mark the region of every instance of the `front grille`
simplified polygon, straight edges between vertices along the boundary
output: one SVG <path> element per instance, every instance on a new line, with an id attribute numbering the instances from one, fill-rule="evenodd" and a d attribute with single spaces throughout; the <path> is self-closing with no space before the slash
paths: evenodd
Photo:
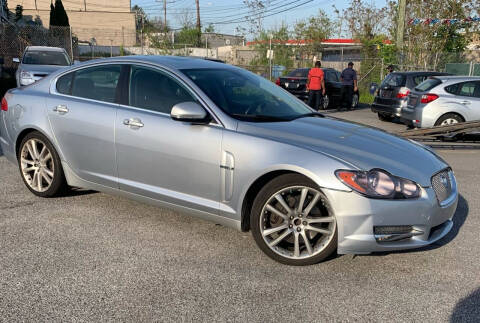
<path id="1" fill-rule="evenodd" d="M 434 175 L 431 180 L 433 189 L 434 189 L 438 202 L 441 203 L 450 197 L 453 192 L 453 187 L 451 170 L 447 169 Z"/>
<path id="2" fill-rule="evenodd" d="M 409 225 L 403 225 L 401 226 L 375 226 L 374 229 L 374 234 L 378 235 L 381 234 L 400 234 L 409 233 L 412 231 L 413 227 Z"/>

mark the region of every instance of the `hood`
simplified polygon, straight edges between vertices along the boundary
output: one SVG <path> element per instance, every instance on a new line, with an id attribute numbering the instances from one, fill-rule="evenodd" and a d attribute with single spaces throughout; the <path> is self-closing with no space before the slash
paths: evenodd
<path id="1" fill-rule="evenodd" d="M 238 131 L 298 146 L 335 157 L 362 170 L 369 170 L 375 168 L 381 168 L 394 175 L 412 180 L 423 186 L 431 186 L 431 175 L 449 166 L 425 148 L 410 141 L 387 133 L 381 130 L 357 124 L 329 118 L 308 117 L 286 122 L 259 123 L 239 122 Z"/>
<path id="2" fill-rule="evenodd" d="M 40 73 L 48 75 L 49 74 L 56 71 L 70 66 L 47 65 L 42 65 L 26 64 L 22 64 L 19 66 L 19 70 L 22 70 L 27 71 L 33 73 Z"/>

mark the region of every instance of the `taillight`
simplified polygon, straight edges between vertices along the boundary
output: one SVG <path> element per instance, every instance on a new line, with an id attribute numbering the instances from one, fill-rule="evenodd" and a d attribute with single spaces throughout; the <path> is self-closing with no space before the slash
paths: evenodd
<path id="1" fill-rule="evenodd" d="M 280 78 L 277 78 L 275 82 L 277 86 L 278 84 L 280 87 Z"/>
<path id="2" fill-rule="evenodd" d="M 422 95 L 421 99 L 421 103 L 429 103 L 437 99 L 439 96 L 435 94 L 429 94 L 431 93 Z"/>
<path id="3" fill-rule="evenodd" d="M 406 88 L 407 87 L 403 87 L 401 88 L 400 88 L 399 92 L 398 92 L 396 97 L 399 98 L 404 98 L 408 97 L 408 96 L 410 93 L 410 89 Z"/>
<path id="4" fill-rule="evenodd" d="M 6 97 L 3 97 L 1 103 L 1 111 L 8 111 L 8 104 L 6 99 L 4 98 Z"/>

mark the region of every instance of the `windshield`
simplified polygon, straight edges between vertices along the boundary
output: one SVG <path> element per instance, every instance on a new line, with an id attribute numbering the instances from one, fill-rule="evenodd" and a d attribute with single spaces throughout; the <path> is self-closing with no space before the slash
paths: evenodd
<path id="1" fill-rule="evenodd" d="M 286 76 L 291 77 L 308 77 L 308 74 L 310 69 L 297 69 L 292 71 Z"/>
<path id="2" fill-rule="evenodd" d="M 439 79 L 433 78 L 429 78 L 420 84 L 416 87 L 415 88 L 416 91 L 424 92 L 428 91 L 432 89 L 438 85 L 442 83 L 441 82 Z"/>
<path id="3" fill-rule="evenodd" d="M 42 65 L 51 65 L 66 66 L 70 65 L 70 60 L 67 55 L 63 52 L 47 51 L 27 51 L 23 58 L 23 64 Z"/>
<path id="4" fill-rule="evenodd" d="M 406 82 L 406 78 L 405 75 L 393 73 L 389 74 L 388 74 L 381 84 L 381 88 L 397 87 L 401 87 L 405 86 Z"/>
<path id="5" fill-rule="evenodd" d="M 307 106 L 295 97 L 271 82 L 250 72 L 240 69 L 194 69 L 182 70 L 216 105 L 229 115 L 240 120 L 260 122 L 283 121 L 289 121 L 304 116 L 311 115 L 313 111 Z"/>

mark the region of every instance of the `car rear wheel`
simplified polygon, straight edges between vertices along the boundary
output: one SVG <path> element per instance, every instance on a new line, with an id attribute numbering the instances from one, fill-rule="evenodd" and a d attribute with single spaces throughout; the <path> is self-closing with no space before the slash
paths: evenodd
<path id="1" fill-rule="evenodd" d="M 387 121 L 389 122 L 393 120 L 393 117 L 391 115 L 380 113 L 378 113 L 378 116 L 379 120 L 383 121 Z"/>
<path id="2" fill-rule="evenodd" d="M 23 139 L 20 145 L 18 157 L 18 162 L 21 175 L 24 182 L 28 189 L 34 194 L 41 197 L 52 197 L 64 192 L 67 186 L 64 175 L 59 156 L 52 145 L 47 138 L 38 132 L 33 132 L 26 135 Z"/>
<path id="3" fill-rule="evenodd" d="M 453 125 L 459 123 L 464 122 L 464 121 L 459 115 L 451 113 L 448 113 L 439 118 L 435 124 L 435 126 L 442 126 Z"/>
<path id="4" fill-rule="evenodd" d="M 286 174 L 276 178 L 266 185 L 259 193 L 253 204 L 251 215 L 252 233 L 255 240 L 260 249 L 274 260 L 289 265 L 310 265 L 320 262 L 332 254 L 337 249 L 337 236 L 336 219 L 326 197 L 319 189 L 315 183 L 300 175 L 294 174 Z"/>

